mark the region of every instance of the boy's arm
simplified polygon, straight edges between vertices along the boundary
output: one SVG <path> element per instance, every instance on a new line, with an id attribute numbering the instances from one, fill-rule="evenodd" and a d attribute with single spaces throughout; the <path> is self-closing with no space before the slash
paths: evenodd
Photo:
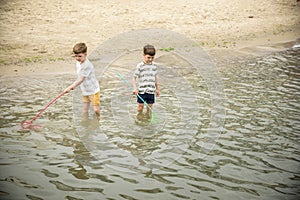
<path id="1" fill-rule="evenodd" d="M 83 76 L 81 77 L 68 87 L 63 91 L 66 93 L 67 93 L 71 91 L 72 90 L 73 90 L 85 80 L 85 77 Z"/>
<path id="2" fill-rule="evenodd" d="M 155 83 L 156 91 L 156 95 L 157 97 L 160 96 L 160 90 L 159 89 L 157 77 L 156 76 Z"/>

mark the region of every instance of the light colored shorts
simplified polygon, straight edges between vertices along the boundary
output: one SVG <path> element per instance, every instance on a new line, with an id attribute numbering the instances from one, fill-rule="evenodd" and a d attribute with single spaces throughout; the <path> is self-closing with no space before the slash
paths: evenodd
<path id="1" fill-rule="evenodd" d="M 86 96 L 84 96 L 82 98 L 82 102 L 85 103 L 90 103 L 94 106 L 99 106 L 100 104 L 100 92 L 98 92 L 92 95 Z"/>

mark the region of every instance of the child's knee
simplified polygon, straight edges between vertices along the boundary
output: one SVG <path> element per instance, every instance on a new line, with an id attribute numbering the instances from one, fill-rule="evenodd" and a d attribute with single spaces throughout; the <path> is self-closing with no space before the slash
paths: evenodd
<path id="1" fill-rule="evenodd" d="M 140 112 L 143 110 L 144 106 L 144 104 L 139 104 L 138 107 L 137 111 L 138 110 Z"/>

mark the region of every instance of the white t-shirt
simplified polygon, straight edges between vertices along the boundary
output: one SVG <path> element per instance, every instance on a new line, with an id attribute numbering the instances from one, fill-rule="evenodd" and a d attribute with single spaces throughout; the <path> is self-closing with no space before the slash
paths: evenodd
<path id="1" fill-rule="evenodd" d="M 155 94 L 156 90 L 156 86 L 155 85 L 157 73 L 157 68 L 156 64 L 152 63 L 153 64 L 145 64 L 144 62 L 140 62 L 142 63 L 137 64 L 136 69 L 134 73 L 134 76 L 138 78 L 138 87 L 139 93 L 143 94 L 146 93 L 151 94 Z"/>
<path id="2" fill-rule="evenodd" d="M 76 65 L 78 78 L 85 77 L 85 80 L 80 84 L 81 92 L 82 90 L 82 95 L 85 96 L 92 95 L 100 91 L 100 87 L 94 71 L 94 67 L 92 63 L 87 59 L 81 64 L 77 60 Z"/>

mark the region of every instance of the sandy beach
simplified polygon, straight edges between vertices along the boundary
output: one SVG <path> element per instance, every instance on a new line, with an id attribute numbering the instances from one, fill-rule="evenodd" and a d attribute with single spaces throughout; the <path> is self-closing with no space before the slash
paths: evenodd
<path id="1" fill-rule="evenodd" d="M 86 42 L 90 52 L 102 43 L 115 36 L 127 31 L 149 28 L 159 28 L 174 31 L 184 35 L 193 40 L 211 54 L 220 57 L 225 56 L 230 57 L 238 54 L 253 55 L 258 55 L 287 48 L 295 44 L 300 34 L 300 3 L 295 0 L 213 0 L 191 0 L 187 1 L 179 0 L 157 1 L 152 0 L 148 1 L 116 0 L 112 1 L 102 0 L 91 0 L 83 1 L 75 0 L 69 1 L 51 0 L 0 0 L 0 71 L 0 75 L 17 75 L 37 73 L 73 73 L 73 67 L 74 61 L 71 57 L 71 51 L 74 44 L 78 42 Z"/>

